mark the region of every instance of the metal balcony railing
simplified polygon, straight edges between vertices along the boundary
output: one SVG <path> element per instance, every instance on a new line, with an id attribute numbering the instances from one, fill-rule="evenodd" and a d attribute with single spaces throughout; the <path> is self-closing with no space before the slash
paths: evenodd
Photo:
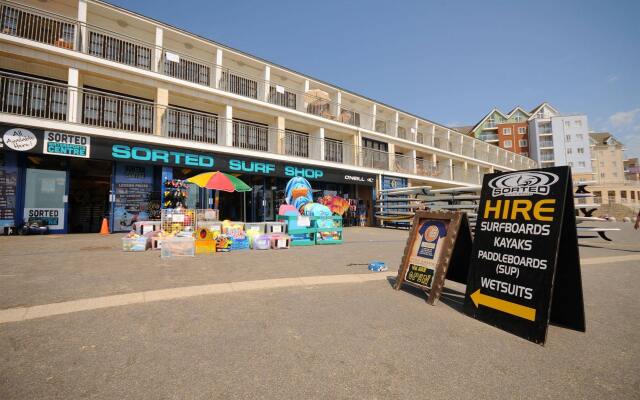
<path id="1" fill-rule="evenodd" d="M 344 150 L 345 146 L 344 146 L 343 142 L 335 139 L 324 139 L 324 157 L 326 161 L 334 162 L 339 163 L 343 163 L 345 159 L 344 154 Z"/>
<path id="2" fill-rule="evenodd" d="M 31 78 L 0 71 L 0 112 L 38 118 L 57 120 L 67 120 L 68 96 L 69 90 L 66 84 L 58 83 L 41 79 Z"/>
<path id="3" fill-rule="evenodd" d="M 286 155 L 298 157 L 302 157 L 306 158 L 310 156 L 309 151 L 309 145 L 310 139 L 308 134 L 307 134 L 285 130 L 284 143 L 284 151 Z"/>
<path id="4" fill-rule="evenodd" d="M 360 148 L 359 157 L 360 165 L 363 167 L 373 168 L 378 169 L 389 170 L 389 153 L 385 152 L 364 147 Z"/>
<path id="5" fill-rule="evenodd" d="M 122 35 L 115 35 L 111 32 L 93 26 L 89 26 L 86 31 L 88 36 L 87 48 L 82 50 L 88 54 L 97 57 L 143 69 L 148 70 L 152 70 L 153 52 L 153 46 L 138 40 Z"/>
<path id="6" fill-rule="evenodd" d="M 542 148 L 547 147 L 551 148 L 555 145 L 553 145 L 553 141 L 541 141 L 540 143 L 540 147 Z"/>
<path id="7" fill-rule="evenodd" d="M 395 154 L 393 159 L 394 161 L 391 166 L 393 171 L 402 173 L 413 174 L 414 172 L 414 164 L 416 159 L 411 157 L 398 154 Z"/>
<path id="8" fill-rule="evenodd" d="M 233 120 L 232 123 L 232 146 L 242 148 L 260 151 L 269 151 L 268 143 L 269 131 L 269 126 Z"/>
<path id="9" fill-rule="evenodd" d="M 411 134 L 406 130 L 399 129 L 394 121 L 380 119 L 374 120 L 373 115 L 356 111 L 330 100 L 308 101 L 308 94 L 301 90 L 285 87 L 274 82 L 248 76 L 240 72 L 169 49 L 157 48 L 154 43 L 147 42 L 96 26 L 79 22 L 75 19 L 16 3 L 2 0 L 0 4 L 0 33 L 6 34 L 71 50 L 80 51 L 93 56 L 147 70 L 155 71 L 154 62 L 157 62 L 157 71 L 165 75 L 210 87 L 214 87 L 233 93 L 284 107 L 303 111 L 329 119 L 360 127 L 364 124 L 381 133 L 394 134 L 397 130 L 400 137 L 430 146 L 433 142 L 429 134 Z M 451 150 L 446 138 L 435 137 L 435 147 L 444 150 Z M 487 161 L 488 156 L 483 156 L 483 150 L 477 150 L 477 158 Z M 57 116 L 62 119 L 61 112 L 53 112 L 49 117 Z M 551 127 L 540 129 L 540 133 L 551 132 Z M 160 59 L 155 61 L 156 53 L 160 55 Z M 454 133 L 453 140 L 457 139 L 459 134 Z M 468 150 L 462 153 L 466 155 L 472 151 Z M 214 77 L 219 77 L 219 81 L 215 82 Z"/>
<path id="10" fill-rule="evenodd" d="M 23 38 L 67 49 L 75 49 L 76 30 L 78 29 L 78 25 L 77 21 L 66 17 L 18 4 L 2 2 L 1 6 L 0 15 L 0 32 L 6 34 Z"/>
<path id="11" fill-rule="evenodd" d="M 167 137 L 212 144 L 218 144 L 218 139 L 219 120 L 216 114 L 205 113 L 176 107 L 168 107 L 164 116 L 164 121 L 163 135 Z"/>
<path id="12" fill-rule="evenodd" d="M 112 94 L 95 90 L 87 89 L 82 89 L 82 123 L 89 125 L 113 129 L 129 131 L 138 133 L 151 134 L 154 132 L 154 102 L 147 101 L 125 96 Z"/>

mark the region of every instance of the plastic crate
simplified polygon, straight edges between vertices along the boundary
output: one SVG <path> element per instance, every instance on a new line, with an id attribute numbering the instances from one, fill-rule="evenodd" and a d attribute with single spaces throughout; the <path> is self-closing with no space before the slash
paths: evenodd
<path id="1" fill-rule="evenodd" d="M 265 233 L 269 234 L 274 233 L 280 233 L 284 234 L 286 231 L 286 223 L 283 221 L 278 221 L 276 222 L 266 222 L 265 225 Z"/>
<path id="2" fill-rule="evenodd" d="M 252 249 L 257 250 L 267 250 L 271 248 L 271 240 L 270 236 L 265 234 L 261 234 L 254 237 L 251 244 Z"/>
<path id="3" fill-rule="evenodd" d="M 341 244 L 343 241 L 343 232 L 342 217 L 338 216 L 332 216 L 330 217 L 312 217 L 315 227 L 316 232 L 315 235 L 315 242 L 317 245 L 330 244 Z M 334 227 L 324 227 L 324 223 L 330 220 L 333 222 Z"/>
<path id="4" fill-rule="evenodd" d="M 234 238 L 232 241 L 230 248 L 230 250 L 234 251 L 236 250 L 249 249 L 250 245 L 250 242 L 248 237 L 246 237 L 242 239 Z"/>
<path id="5" fill-rule="evenodd" d="M 289 236 L 284 234 L 271 234 L 270 237 L 271 248 L 274 249 L 287 249 L 291 246 L 291 241 Z"/>
<path id="6" fill-rule="evenodd" d="M 315 234 L 316 230 L 312 225 L 311 217 L 307 217 L 295 215 L 278 215 L 277 220 L 286 223 L 288 233 L 291 238 L 291 246 L 300 246 L 315 245 Z M 308 222 L 308 226 L 303 226 L 298 222 L 303 222 L 301 221 Z"/>
<path id="7" fill-rule="evenodd" d="M 256 222 L 252 223 L 246 223 L 244 224 L 244 228 L 245 232 L 254 231 L 258 233 L 259 234 L 264 234 L 266 231 L 266 224 L 263 222 Z"/>
<path id="8" fill-rule="evenodd" d="M 192 237 L 169 237 L 162 240 L 161 255 L 162 258 L 182 256 L 195 256 L 195 239 Z"/>
<path id="9" fill-rule="evenodd" d="M 137 238 L 122 238 L 122 245 L 123 251 L 128 252 L 139 252 L 146 251 L 149 246 L 149 238 L 145 237 L 146 236 L 142 236 Z"/>

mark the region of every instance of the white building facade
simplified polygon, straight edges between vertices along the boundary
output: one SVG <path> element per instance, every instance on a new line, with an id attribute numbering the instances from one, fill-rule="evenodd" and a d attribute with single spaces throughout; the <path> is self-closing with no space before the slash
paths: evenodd
<path id="1" fill-rule="evenodd" d="M 451 128 L 121 8 L 100 1 L 76 0 L 48 1 L 29 0 L 19 3 L 1 1 L 0 30 L 0 127 L 3 138 L 1 171 L 13 187 L 4 187 L 4 209 L 0 210 L 0 225 L 18 224 L 34 215 L 49 218 L 59 232 L 95 231 L 95 222 L 108 215 L 114 228 L 119 220 L 148 217 L 156 205 L 142 204 L 144 197 L 162 203 L 164 182 L 208 170 L 218 170 L 236 174 L 254 189 L 247 199 L 228 194 L 221 200 L 231 219 L 272 220 L 282 197 L 282 181 L 293 176 L 306 176 L 321 192 L 341 194 L 361 202 L 371 222 L 375 192 L 392 181 L 404 185 L 428 185 L 439 188 L 479 184 L 484 173 L 531 168 L 537 164 L 533 160 L 457 132 Z M 211 193 L 194 192 L 190 197 L 193 206 L 211 206 Z"/>

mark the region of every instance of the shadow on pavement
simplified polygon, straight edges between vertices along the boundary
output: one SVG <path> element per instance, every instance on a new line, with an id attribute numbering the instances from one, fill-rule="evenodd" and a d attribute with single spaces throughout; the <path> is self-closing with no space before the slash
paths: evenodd
<path id="1" fill-rule="evenodd" d="M 440 302 L 460 312 L 462 312 L 464 301 L 465 293 L 445 287 L 440 297 Z M 426 302 L 428 294 L 425 292 L 419 289 L 409 285 L 403 285 L 400 290 L 413 295 L 422 299 Z M 395 285 L 396 277 L 387 277 L 387 281 L 392 288 Z"/>
<path id="2" fill-rule="evenodd" d="M 640 253 L 640 249 L 629 249 L 613 247 L 606 246 L 602 246 L 591 244 L 579 243 L 579 247 L 593 248 L 598 249 L 602 249 L 618 251 L 636 253 Z"/>

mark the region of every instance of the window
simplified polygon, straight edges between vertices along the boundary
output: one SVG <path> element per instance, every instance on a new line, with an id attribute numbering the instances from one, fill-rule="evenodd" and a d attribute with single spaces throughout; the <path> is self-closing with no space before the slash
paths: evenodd
<path id="1" fill-rule="evenodd" d="M 585 167 L 586 165 L 584 161 L 579 161 L 578 163 L 579 167 Z"/>
<path id="2" fill-rule="evenodd" d="M 487 127 L 490 128 L 496 127 L 496 122 L 494 118 L 493 117 L 489 117 L 487 121 Z"/>
<path id="3" fill-rule="evenodd" d="M 575 120 L 574 123 L 576 127 L 582 127 L 582 121 L 580 120 Z"/>
<path id="4" fill-rule="evenodd" d="M 577 153 L 580 154 L 584 154 L 584 148 L 580 147 L 581 148 L 577 148 Z"/>
<path id="5" fill-rule="evenodd" d="M 604 167 L 605 164 L 604 161 L 600 161 L 600 167 Z"/>
<path id="6" fill-rule="evenodd" d="M 509 128 L 503 128 L 503 134 L 506 135 L 510 135 L 512 134 L 512 130 L 509 126 Z"/>
<path id="7" fill-rule="evenodd" d="M 526 127 L 518 127 L 518 134 L 526 134 Z"/>
<path id="8" fill-rule="evenodd" d="M 522 152 L 521 154 L 526 157 L 529 157 L 529 153 L 527 152 Z"/>
<path id="9" fill-rule="evenodd" d="M 566 142 L 570 142 L 571 140 L 571 135 L 566 135 L 565 138 L 566 138 Z"/>
<path id="10" fill-rule="evenodd" d="M 613 167 L 617 167 L 617 161 L 612 161 L 612 165 Z"/>
<path id="11" fill-rule="evenodd" d="M 512 148 L 513 144 L 512 140 L 505 140 L 503 146 L 505 148 Z"/>
<path id="12" fill-rule="evenodd" d="M 572 148 L 567 148 L 566 150 L 566 154 L 572 154 Z"/>
<path id="13" fill-rule="evenodd" d="M 579 140 L 583 140 L 584 139 L 584 135 L 580 133 L 578 134 L 576 134 L 576 138 Z"/>
<path id="14" fill-rule="evenodd" d="M 543 119 L 541 118 L 545 118 L 545 116 L 544 111 L 541 111 L 536 114 L 536 118 Z"/>
<path id="15" fill-rule="evenodd" d="M 520 122 L 522 121 L 522 117 L 519 113 L 518 115 L 516 115 L 514 119 L 515 119 L 515 122 Z"/>
<path id="16" fill-rule="evenodd" d="M 604 178 L 605 177 L 605 173 L 603 172 L 601 172 L 600 175 L 601 178 Z"/>
<path id="17" fill-rule="evenodd" d="M 569 165 L 567 166 L 573 167 L 573 164 L 575 163 L 571 162 L 566 163 Z"/>
<path id="18" fill-rule="evenodd" d="M 617 177 L 618 175 L 618 173 L 617 172 L 613 172 L 612 175 L 612 176 Z"/>

